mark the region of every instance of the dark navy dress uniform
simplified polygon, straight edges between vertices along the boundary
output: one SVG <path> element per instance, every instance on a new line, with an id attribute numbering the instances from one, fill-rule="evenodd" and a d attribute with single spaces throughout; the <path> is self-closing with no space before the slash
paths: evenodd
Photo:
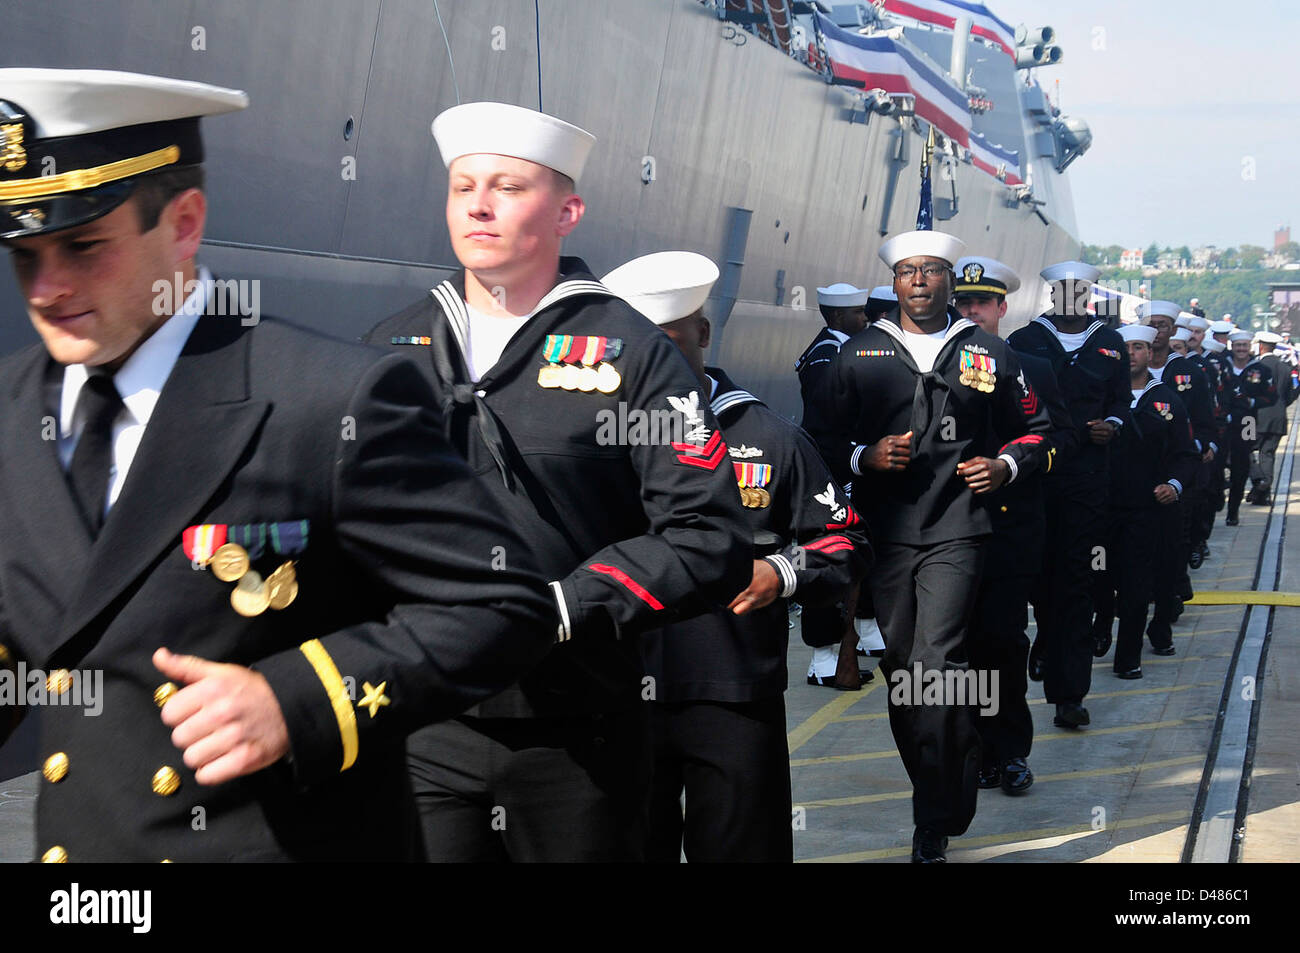
<path id="1" fill-rule="evenodd" d="M 1153 492 L 1161 484 L 1170 484 L 1181 496 L 1195 477 L 1198 454 L 1195 447 L 1192 428 L 1183 402 L 1171 386 L 1151 378 L 1139 396 L 1135 397 L 1125 426 L 1114 439 L 1111 458 L 1111 513 L 1106 568 L 1095 574 L 1096 630 L 1109 634 L 1114 616 L 1119 618 L 1114 664 L 1115 673 L 1131 673 L 1140 669 L 1141 643 L 1158 570 L 1162 514 L 1177 507 L 1180 503 L 1159 504 Z M 1169 633 L 1162 638 L 1151 634 L 1153 648 L 1166 651 L 1173 644 Z"/>
<path id="2" fill-rule="evenodd" d="M 751 581 L 751 543 L 725 443 L 693 370 L 665 334 L 598 282 L 580 259 L 562 258 L 560 281 L 506 346 L 497 363 L 476 383 L 471 382 L 464 354 L 468 326 L 462 271 L 372 330 L 368 340 L 422 357 L 441 397 L 450 440 L 482 479 L 497 509 L 524 536 L 551 578 L 561 614 L 558 645 L 519 683 L 459 719 L 412 734 L 408 748 L 432 859 L 634 859 L 642 857 L 644 805 L 650 767 L 642 668 L 634 637 L 671 619 L 726 604 Z"/>
<path id="3" fill-rule="evenodd" d="M 650 704 L 655 756 L 647 860 L 676 863 L 684 849 L 688 861 L 790 861 L 792 857 L 791 789 L 784 696 L 787 683 L 787 600 L 797 598 L 805 607 L 834 602 L 865 573 L 871 558 L 864 527 L 810 439 L 715 367 L 706 371 L 717 385 L 710 405 L 723 429 L 755 544 L 755 557 L 769 561 L 782 581 L 781 595 L 769 605 L 739 617 L 724 607 L 646 634 L 640 641 L 651 693 Z M 685 818 L 679 804 L 685 788 Z"/>
<path id="4" fill-rule="evenodd" d="M 1277 386 L 1269 366 L 1258 360 L 1253 360 L 1240 370 L 1229 360 L 1222 379 L 1222 400 L 1226 415 L 1226 434 L 1229 448 L 1228 463 L 1230 474 L 1227 514 L 1228 520 L 1236 520 L 1250 472 L 1258 431 L 1257 410 L 1274 406 L 1278 398 Z"/>
<path id="5" fill-rule="evenodd" d="M 895 673 L 911 673 L 918 662 L 924 671 L 968 670 L 967 633 L 975 602 L 985 543 L 993 528 L 988 509 L 957 474 L 957 464 L 977 456 L 1005 457 L 1014 480 L 1046 467 L 1051 424 L 1046 408 L 1020 370 L 1016 357 L 1008 345 L 950 310 L 947 336 L 931 371 L 921 372 L 909 352 L 896 309 L 847 341 L 836 358 L 834 408 L 846 428 L 844 447 L 854 473 L 853 504 L 866 521 L 877 560 L 868 580 L 887 648 L 881 664 L 893 687 Z M 980 753 L 974 706 L 899 704 L 891 691 L 889 712 L 892 731 L 913 786 L 914 824 L 945 835 L 963 834 L 974 816 Z M 879 473 L 859 465 L 862 452 L 885 436 L 913 431 L 911 462 L 903 472 Z M 988 384 L 967 372 L 986 368 Z M 861 445 L 849 452 L 849 441 Z"/>
<path id="6" fill-rule="evenodd" d="M 1044 689 L 1048 703 L 1081 703 L 1090 686 L 1092 658 L 1090 575 L 1095 546 L 1100 545 L 1106 523 L 1109 490 L 1108 447 L 1091 443 L 1087 421 L 1100 419 L 1121 425 L 1130 400 L 1128 351 L 1118 333 L 1097 321 L 1086 328 L 1082 345 L 1067 352 L 1049 315 L 1042 315 L 1009 336 L 1008 342 L 1016 351 L 1040 357 L 1050 362 L 1078 435 L 1078 451 L 1058 464 L 1046 485 L 1047 534 L 1050 541 L 1045 568 L 1033 600 L 1039 640 L 1033 651 L 1042 657 Z"/>
<path id="7" fill-rule="evenodd" d="M 1030 645 L 1027 634 L 1029 594 L 1042 571 L 1046 542 L 1044 484 L 1061 460 L 1067 459 L 1077 448 L 1077 435 L 1049 363 L 1031 355 L 1016 354 L 1029 383 L 1048 413 L 1053 428 L 1048 436 L 1049 456 L 1042 472 L 1025 475 L 989 495 L 987 505 L 992 527 L 985 558 L 985 567 L 968 638 L 969 659 L 972 669 L 1000 672 L 997 714 L 979 716 L 976 721 L 982 743 L 984 766 L 1000 766 L 1010 759 L 1025 758 L 1030 754 L 1034 729 L 1027 701 L 1027 664 Z"/>

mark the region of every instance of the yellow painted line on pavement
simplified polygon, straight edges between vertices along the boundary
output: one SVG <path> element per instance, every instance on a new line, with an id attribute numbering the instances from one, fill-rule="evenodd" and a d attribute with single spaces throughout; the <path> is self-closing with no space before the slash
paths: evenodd
<path id="1" fill-rule="evenodd" d="M 1088 728 L 1077 730 L 1063 729 L 1047 734 L 1034 735 L 1033 742 L 1042 742 L 1066 739 L 1076 740 L 1105 735 L 1155 730 L 1163 728 L 1182 726 L 1214 719 L 1216 715 L 1194 715 L 1187 718 L 1102 728 Z M 789 760 L 792 768 L 812 765 L 851 762 L 884 758 L 897 757 L 897 750 L 892 750 Z"/>
<path id="2" fill-rule="evenodd" d="M 839 718 L 847 709 L 870 694 L 881 683 L 877 681 L 866 686 L 859 692 L 841 692 L 836 690 L 837 697 L 824 705 L 806 720 L 788 733 L 788 750 L 792 753 L 803 745 L 829 724 Z"/>
<path id="3" fill-rule="evenodd" d="M 950 853 L 960 849 L 1010 844 L 1037 839 L 1081 834 L 1086 835 L 1143 827 L 1153 824 L 1175 821 L 1184 823 L 1190 819 L 1190 812 L 1180 811 L 1119 820 L 1099 830 L 1095 829 L 1089 823 L 1057 828 L 1046 828 L 975 837 L 966 837 L 951 840 L 949 848 Z M 910 856 L 910 847 L 896 847 L 801 859 L 798 863 L 850 863 Z"/>
<path id="4" fill-rule="evenodd" d="M 1192 755 L 1140 764 L 1066 772 L 1035 776 L 1035 784 L 1060 781 L 1121 775 L 1148 770 L 1205 762 L 1204 756 Z M 910 798 L 913 792 L 910 788 L 906 790 L 867 795 L 799 801 L 796 806 L 810 808 L 851 806 Z"/>
<path id="5" fill-rule="evenodd" d="M 1253 605 L 1300 606 L 1300 593 L 1261 591 L 1243 591 L 1226 590 L 1222 591 L 1200 591 L 1185 605 Z"/>

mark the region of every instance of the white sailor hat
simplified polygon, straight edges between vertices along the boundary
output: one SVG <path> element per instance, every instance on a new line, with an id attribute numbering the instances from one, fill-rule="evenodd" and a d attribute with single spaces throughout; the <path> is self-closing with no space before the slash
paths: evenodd
<path id="1" fill-rule="evenodd" d="M 1233 330 L 1228 336 L 1228 343 L 1235 343 L 1243 341 L 1250 342 L 1254 340 L 1254 336 L 1251 332 L 1243 330 Z"/>
<path id="2" fill-rule="evenodd" d="M 194 82 L 119 71 L 28 68 L 0 68 L 0 238 L 9 239 L 55 231 L 90 222 L 114 210 L 130 196 L 142 176 L 201 163 L 204 158 L 198 118 L 243 109 L 249 104 L 244 92 Z"/>
<path id="3" fill-rule="evenodd" d="M 1173 334 L 1171 337 L 1171 341 L 1190 342 L 1192 335 L 1192 331 L 1185 327 L 1179 327 Z"/>
<path id="4" fill-rule="evenodd" d="M 626 301 L 657 325 L 663 325 L 689 316 L 702 307 L 720 273 L 715 264 L 703 255 L 682 251 L 666 251 L 647 255 L 631 260 L 605 275 L 602 282 L 609 290 Z"/>
<path id="5" fill-rule="evenodd" d="M 1158 299 L 1156 300 L 1139 302 L 1136 309 L 1138 315 L 1141 320 L 1149 321 L 1151 317 L 1156 315 L 1165 316 L 1176 320 L 1181 312 L 1180 306 L 1173 301 Z"/>
<path id="6" fill-rule="evenodd" d="M 865 305 L 870 295 L 870 291 L 849 283 L 839 282 L 824 288 L 818 286 L 817 291 L 818 304 L 823 306 L 851 308 Z"/>
<path id="7" fill-rule="evenodd" d="M 975 256 L 965 256 L 955 263 L 957 279 L 953 290 L 955 294 L 963 294 L 984 293 L 1005 296 L 1018 290 L 1020 286 L 1020 280 L 1013 270 L 1002 262 L 991 258 Z"/>
<path id="8" fill-rule="evenodd" d="M 870 291 L 869 298 L 872 301 L 896 303 L 898 299 L 896 293 L 891 285 L 882 285 L 873 287 Z"/>
<path id="9" fill-rule="evenodd" d="M 463 155 L 485 153 L 502 155 L 531 161 L 558 171 L 576 182 L 580 177 L 590 151 L 596 140 L 592 134 L 572 124 L 528 108 L 497 102 L 474 102 L 446 109 L 433 121 L 432 131 L 446 167 Z"/>
<path id="10" fill-rule="evenodd" d="M 1044 281 L 1052 282 L 1070 280 L 1095 283 L 1100 276 L 1100 270 L 1094 266 L 1080 261 L 1064 261 L 1049 266 L 1040 272 L 1040 276 Z"/>
<path id="11" fill-rule="evenodd" d="M 1229 333 L 1235 330 L 1235 326 L 1229 320 L 1213 321 L 1209 325 L 1209 331 L 1213 334 L 1224 334 Z"/>
<path id="12" fill-rule="evenodd" d="M 951 265 L 960 258 L 966 247 L 965 243 L 958 238 L 943 232 L 928 230 L 916 230 L 899 234 L 891 238 L 882 245 L 879 251 L 879 257 L 892 270 L 897 263 L 909 258 L 921 256 L 937 258 L 947 262 Z"/>
<path id="13" fill-rule="evenodd" d="M 1259 342 L 1274 345 L 1282 343 L 1282 335 L 1269 331 L 1261 331 L 1255 336 Z"/>
<path id="14" fill-rule="evenodd" d="M 1189 301 L 1190 306 L 1194 307 L 1199 305 L 1199 298 L 1193 297 Z"/>
<path id="15" fill-rule="evenodd" d="M 1181 312 L 1175 323 L 1177 327 L 1184 328 L 1194 331 L 1208 329 L 1209 323 L 1206 319 L 1186 312 Z"/>
<path id="16" fill-rule="evenodd" d="M 1125 343 L 1140 342 L 1150 345 L 1154 342 L 1157 335 L 1156 330 L 1148 325 L 1136 324 L 1121 325 L 1117 330 L 1119 334 Z"/>
<path id="17" fill-rule="evenodd" d="M 1207 351 L 1214 353 L 1220 352 L 1226 350 L 1226 345 L 1213 337 L 1207 336 L 1202 343 L 1203 348 Z"/>

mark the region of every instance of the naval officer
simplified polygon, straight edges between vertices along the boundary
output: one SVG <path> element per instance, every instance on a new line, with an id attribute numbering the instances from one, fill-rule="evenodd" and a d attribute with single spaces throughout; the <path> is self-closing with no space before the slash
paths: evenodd
<path id="1" fill-rule="evenodd" d="M 1117 332 L 1089 315 L 1085 307 L 1100 271 L 1084 262 L 1068 261 L 1049 266 L 1039 274 L 1051 287 L 1053 309 L 1012 334 L 1007 342 L 1018 351 L 1042 358 L 1050 362 L 1077 431 L 1078 451 L 1062 461 L 1047 486 L 1047 561 L 1034 601 L 1038 634 L 1030 656 L 1030 675 L 1043 678 L 1047 702 L 1056 706 L 1054 725 L 1075 730 L 1091 722 L 1083 701 L 1090 687 L 1093 643 L 1090 572 L 1106 519 L 1109 484 L 1107 447 L 1123 419 L 1129 400 L 1127 353 Z"/>
<path id="2" fill-rule="evenodd" d="M 948 836 L 963 834 L 974 816 L 980 755 L 973 700 L 953 695 L 936 704 L 923 701 L 916 674 L 968 671 L 967 634 L 991 522 L 981 496 L 1046 466 L 1049 419 L 1008 345 L 950 309 L 953 267 L 965 246 L 959 239 L 941 232 L 915 231 L 893 237 L 880 248 L 880 258 L 894 271 L 899 306 L 842 345 L 835 367 L 833 408 L 847 430 L 845 446 L 854 475 L 853 503 L 866 520 L 878 561 L 868 580 L 886 646 L 881 668 L 890 680 L 890 726 L 914 787 L 913 862 L 944 862 Z"/>
<path id="3" fill-rule="evenodd" d="M 754 542 L 753 576 L 748 586 L 726 606 L 643 635 L 639 643 L 654 690 L 649 700 L 654 753 L 647 860 L 676 863 L 684 852 L 688 861 L 792 861 L 791 785 L 785 709 L 788 599 L 799 599 L 806 613 L 816 604 L 837 602 L 865 571 L 871 555 L 862 524 L 808 436 L 703 359 L 712 334 L 701 309 L 719 270 L 707 257 L 687 252 L 661 252 L 633 259 L 602 278 L 603 283 L 663 329 L 687 358 L 723 429 Z"/>
<path id="4" fill-rule="evenodd" d="M 1273 406 L 1261 409 L 1257 415 L 1257 461 L 1252 466 L 1252 486 L 1248 501 L 1257 505 L 1270 505 L 1276 450 L 1287 429 L 1287 410 L 1300 394 L 1296 387 L 1294 368 L 1283 363 L 1275 348 L 1282 342 L 1281 336 L 1273 332 L 1261 332 L 1255 336 L 1258 343 L 1260 364 L 1268 368 L 1276 384 L 1279 397 Z"/>
<path id="5" fill-rule="evenodd" d="M 1047 409 L 1052 422 L 1047 463 L 1042 474 L 1030 474 L 988 496 L 988 509 L 993 526 L 968 640 L 971 666 L 976 670 L 999 671 L 997 712 L 976 719 L 982 745 L 979 787 L 1000 787 L 1008 795 L 1021 795 L 1034 783 L 1027 761 L 1033 739 L 1033 723 L 1027 700 L 1028 620 L 1027 607 L 1031 590 L 1041 571 L 1046 544 L 1043 484 L 1057 461 L 1075 451 L 1076 437 L 1049 363 L 1033 356 L 1016 354 L 1029 383 Z M 992 257 L 966 256 L 955 264 L 954 304 L 958 312 L 991 335 L 998 336 L 1000 322 L 1007 312 L 1007 297 L 1019 289 L 1020 279 L 1010 267 Z"/>
<path id="6" fill-rule="evenodd" d="M 730 601 L 751 581 L 751 541 L 723 437 L 699 381 L 671 341 L 653 324 L 599 283 L 582 260 L 561 256 L 562 240 L 578 226 L 586 205 L 574 190 L 595 139 L 587 131 L 533 110 L 500 103 L 471 103 L 445 110 L 434 122 L 434 136 L 449 174 L 445 221 L 462 270 L 371 332 L 370 341 L 422 358 L 441 395 L 452 442 L 483 480 L 498 510 L 525 535 L 550 574 L 560 641 L 532 674 L 463 717 L 413 734 L 408 749 L 430 857 L 441 860 L 636 860 L 644 854 L 643 819 L 650 751 L 637 634 Z"/>
<path id="7" fill-rule="evenodd" d="M 1224 404 L 1227 413 L 1228 463 L 1230 474 L 1226 521 L 1229 526 L 1238 525 L 1239 509 L 1252 464 L 1252 456 L 1258 436 L 1258 412 L 1273 407 L 1278 402 L 1278 390 L 1273 371 L 1267 364 L 1251 357 L 1252 334 L 1248 331 L 1235 330 L 1227 334 L 1232 356 L 1225 362 L 1226 369 L 1223 380 Z"/>
<path id="8" fill-rule="evenodd" d="M 418 854 L 419 836 L 401 743 L 412 729 L 493 694 L 541 658 L 553 636 L 555 611 L 526 546 L 443 438 L 432 392 L 415 363 L 259 316 L 249 302 L 219 299 L 198 256 L 206 213 L 199 118 L 244 108 L 244 93 L 196 83 L 121 72 L 0 69 L 4 148 L 0 171 L 0 230 L 40 342 L 0 362 L 0 386 L 9 401 L 0 432 L 0 537 L 9 542 L 0 556 L 0 658 L 45 671 L 50 694 L 77 693 L 79 679 L 103 674 L 101 716 L 56 704 L 41 714 L 42 778 L 37 809 L 38 851 L 43 861 L 280 860 L 405 859 Z M 495 546 L 516 556 L 505 570 L 492 566 Z"/>

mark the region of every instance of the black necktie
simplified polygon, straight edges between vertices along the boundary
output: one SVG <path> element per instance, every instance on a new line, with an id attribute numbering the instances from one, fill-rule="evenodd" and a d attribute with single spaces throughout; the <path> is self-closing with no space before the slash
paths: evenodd
<path id="1" fill-rule="evenodd" d="M 97 535 L 102 526 L 112 463 L 112 434 L 113 424 L 124 405 L 110 375 L 92 373 L 83 387 L 80 398 L 85 424 L 75 449 L 68 474 L 74 493 L 83 510 L 93 535 Z"/>

